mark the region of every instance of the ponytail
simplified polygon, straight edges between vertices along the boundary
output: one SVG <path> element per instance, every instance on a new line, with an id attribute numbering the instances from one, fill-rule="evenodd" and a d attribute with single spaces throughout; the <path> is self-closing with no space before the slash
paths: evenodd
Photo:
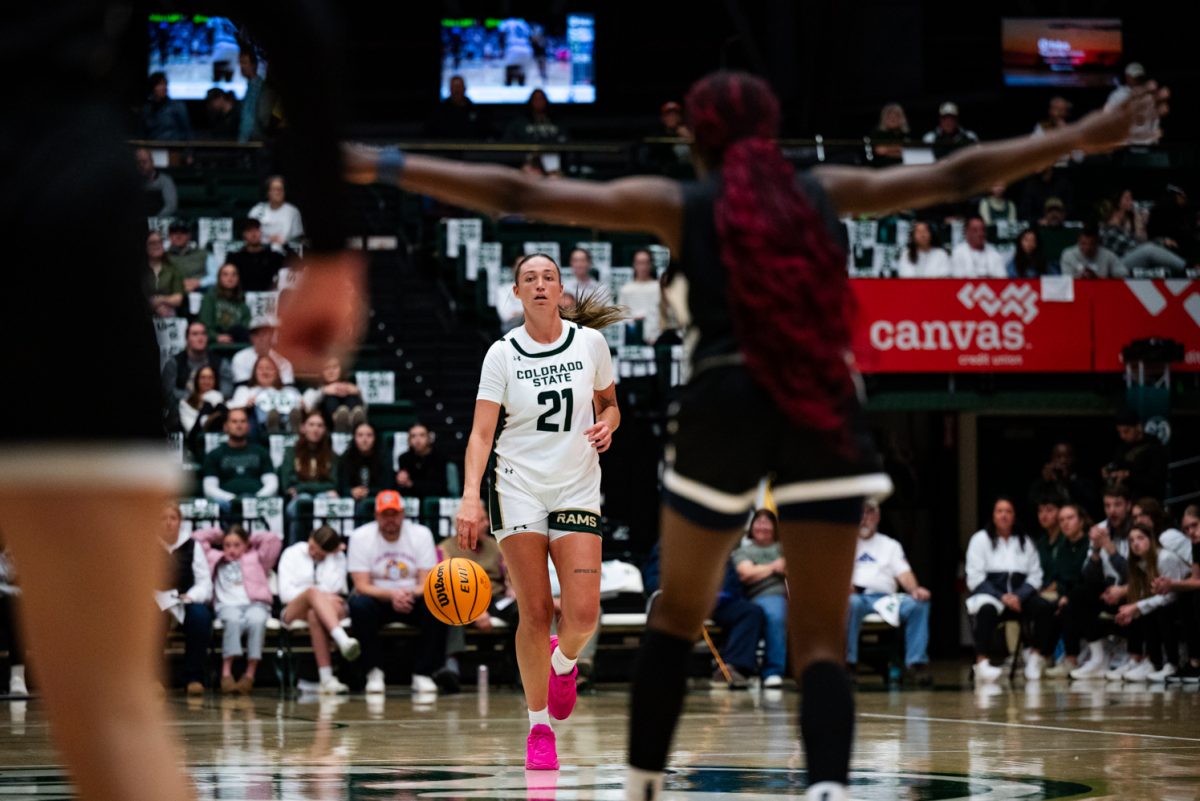
<path id="1" fill-rule="evenodd" d="M 576 323 L 581 326 L 599 330 L 627 319 L 628 311 L 624 306 L 602 303 L 599 291 L 592 291 L 576 299 L 575 305 L 559 311 L 561 317 L 565 320 Z"/>

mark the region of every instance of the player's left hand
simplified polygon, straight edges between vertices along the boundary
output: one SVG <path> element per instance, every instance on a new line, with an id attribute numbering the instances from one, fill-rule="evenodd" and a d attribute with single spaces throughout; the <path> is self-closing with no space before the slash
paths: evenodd
<path id="1" fill-rule="evenodd" d="M 612 438 L 612 432 L 607 422 L 600 421 L 588 428 L 584 433 L 588 440 L 589 444 L 596 448 L 599 453 L 603 453 L 611 446 Z"/>
<path id="2" fill-rule="evenodd" d="M 297 373 L 318 373 L 330 357 L 344 358 L 357 347 L 365 326 L 364 259 L 360 252 L 342 251 L 336 253 L 313 255 L 305 258 L 305 266 L 294 291 L 280 310 L 280 327 L 277 348 L 294 366 Z"/>

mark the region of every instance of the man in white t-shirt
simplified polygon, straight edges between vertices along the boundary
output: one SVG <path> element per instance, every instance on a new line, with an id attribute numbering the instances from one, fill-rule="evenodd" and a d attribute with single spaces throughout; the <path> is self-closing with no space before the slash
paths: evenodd
<path id="1" fill-rule="evenodd" d="M 930 591 L 919 584 L 905 556 L 903 548 L 896 540 L 878 532 L 880 513 L 878 505 L 871 500 L 864 504 L 854 567 L 848 624 L 848 666 L 852 673 L 857 661 L 859 631 L 864 618 L 876 610 L 877 604 L 902 588 L 906 594 L 899 596 L 898 618 L 904 629 L 906 681 L 927 686 L 933 682 L 929 672 L 927 651 Z"/>
<path id="2" fill-rule="evenodd" d="M 361 642 L 363 662 L 368 670 L 366 688 L 367 694 L 382 694 L 386 691 L 379 635 L 380 625 L 399 621 L 420 629 L 412 681 L 412 691 L 422 693 L 458 691 L 457 676 L 442 667 L 445 655 L 447 628 L 428 611 L 423 598 L 424 577 L 438 563 L 434 537 L 427 527 L 406 520 L 403 501 L 398 491 L 383 491 L 376 497 L 375 520 L 351 533 L 348 554 L 348 567 L 353 587 L 349 607 L 354 635 Z"/>
<path id="3" fill-rule="evenodd" d="M 231 370 L 234 383 L 240 385 L 252 381 L 254 368 L 260 356 L 270 356 L 275 362 L 279 370 L 281 382 L 288 386 L 294 385 L 294 372 L 291 363 L 273 349 L 277 328 L 272 320 L 260 319 L 252 322 L 250 333 L 251 346 L 237 352 L 231 360 Z"/>
<path id="4" fill-rule="evenodd" d="M 999 252 L 986 241 L 986 226 L 982 218 L 976 216 L 968 219 L 964 227 L 964 241 L 955 246 L 951 255 L 951 276 L 958 278 L 1005 278 L 1007 274 L 1005 263 Z"/>
<path id="5" fill-rule="evenodd" d="M 1160 115 L 1166 106 L 1156 105 L 1152 111 L 1140 120 L 1131 128 L 1128 144 L 1135 145 L 1148 145 L 1157 143 L 1161 137 Z M 1130 62 L 1124 70 L 1124 83 L 1111 92 L 1105 103 L 1105 110 L 1123 102 L 1136 90 L 1145 84 L 1147 77 L 1143 65 L 1137 62 Z"/>

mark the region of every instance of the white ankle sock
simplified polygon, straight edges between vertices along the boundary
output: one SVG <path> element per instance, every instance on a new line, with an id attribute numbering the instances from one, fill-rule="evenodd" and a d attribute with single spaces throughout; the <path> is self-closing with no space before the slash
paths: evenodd
<path id="1" fill-rule="evenodd" d="M 343 647 L 346 642 L 350 639 L 343 627 L 339 625 L 330 631 L 330 634 L 332 638 L 339 647 Z"/>
<path id="2" fill-rule="evenodd" d="M 848 801 L 848 796 L 844 785 L 832 782 L 820 782 L 820 783 L 810 786 L 805 797 L 809 801 Z"/>
<path id="3" fill-rule="evenodd" d="M 20 678 L 23 682 L 25 678 L 25 665 L 12 665 L 10 668 L 10 680 Z"/>
<path id="4" fill-rule="evenodd" d="M 331 666 L 318 667 L 319 679 L 321 682 L 325 682 L 333 678 L 333 670 Z"/>
<path id="5" fill-rule="evenodd" d="M 645 770 L 628 767 L 625 785 L 625 801 L 655 801 L 662 796 L 663 772 Z"/>
<path id="6" fill-rule="evenodd" d="M 560 676 L 568 674 L 576 667 L 577 659 L 569 659 L 562 653 L 561 648 L 556 646 L 552 653 L 551 660 L 552 667 L 555 673 Z"/>
<path id="7" fill-rule="evenodd" d="M 535 725 L 543 725 L 550 726 L 551 722 L 547 707 L 539 711 L 529 710 L 528 715 L 531 730 Z"/>

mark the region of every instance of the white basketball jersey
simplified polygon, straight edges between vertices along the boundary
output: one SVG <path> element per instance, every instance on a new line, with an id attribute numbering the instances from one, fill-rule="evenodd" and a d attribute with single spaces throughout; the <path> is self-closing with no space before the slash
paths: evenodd
<path id="1" fill-rule="evenodd" d="M 594 422 L 593 393 L 613 385 L 613 367 L 607 343 L 600 332 L 563 320 L 563 332 L 554 344 L 535 343 L 522 325 L 491 346 L 484 361 L 477 399 L 499 403 L 507 413 L 496 445 L 497 469 L 536 487 L 560 487 L 576 482 L 583 473 L 598 468 L 598 454 L 586 439 L 585 432 Z"/>

